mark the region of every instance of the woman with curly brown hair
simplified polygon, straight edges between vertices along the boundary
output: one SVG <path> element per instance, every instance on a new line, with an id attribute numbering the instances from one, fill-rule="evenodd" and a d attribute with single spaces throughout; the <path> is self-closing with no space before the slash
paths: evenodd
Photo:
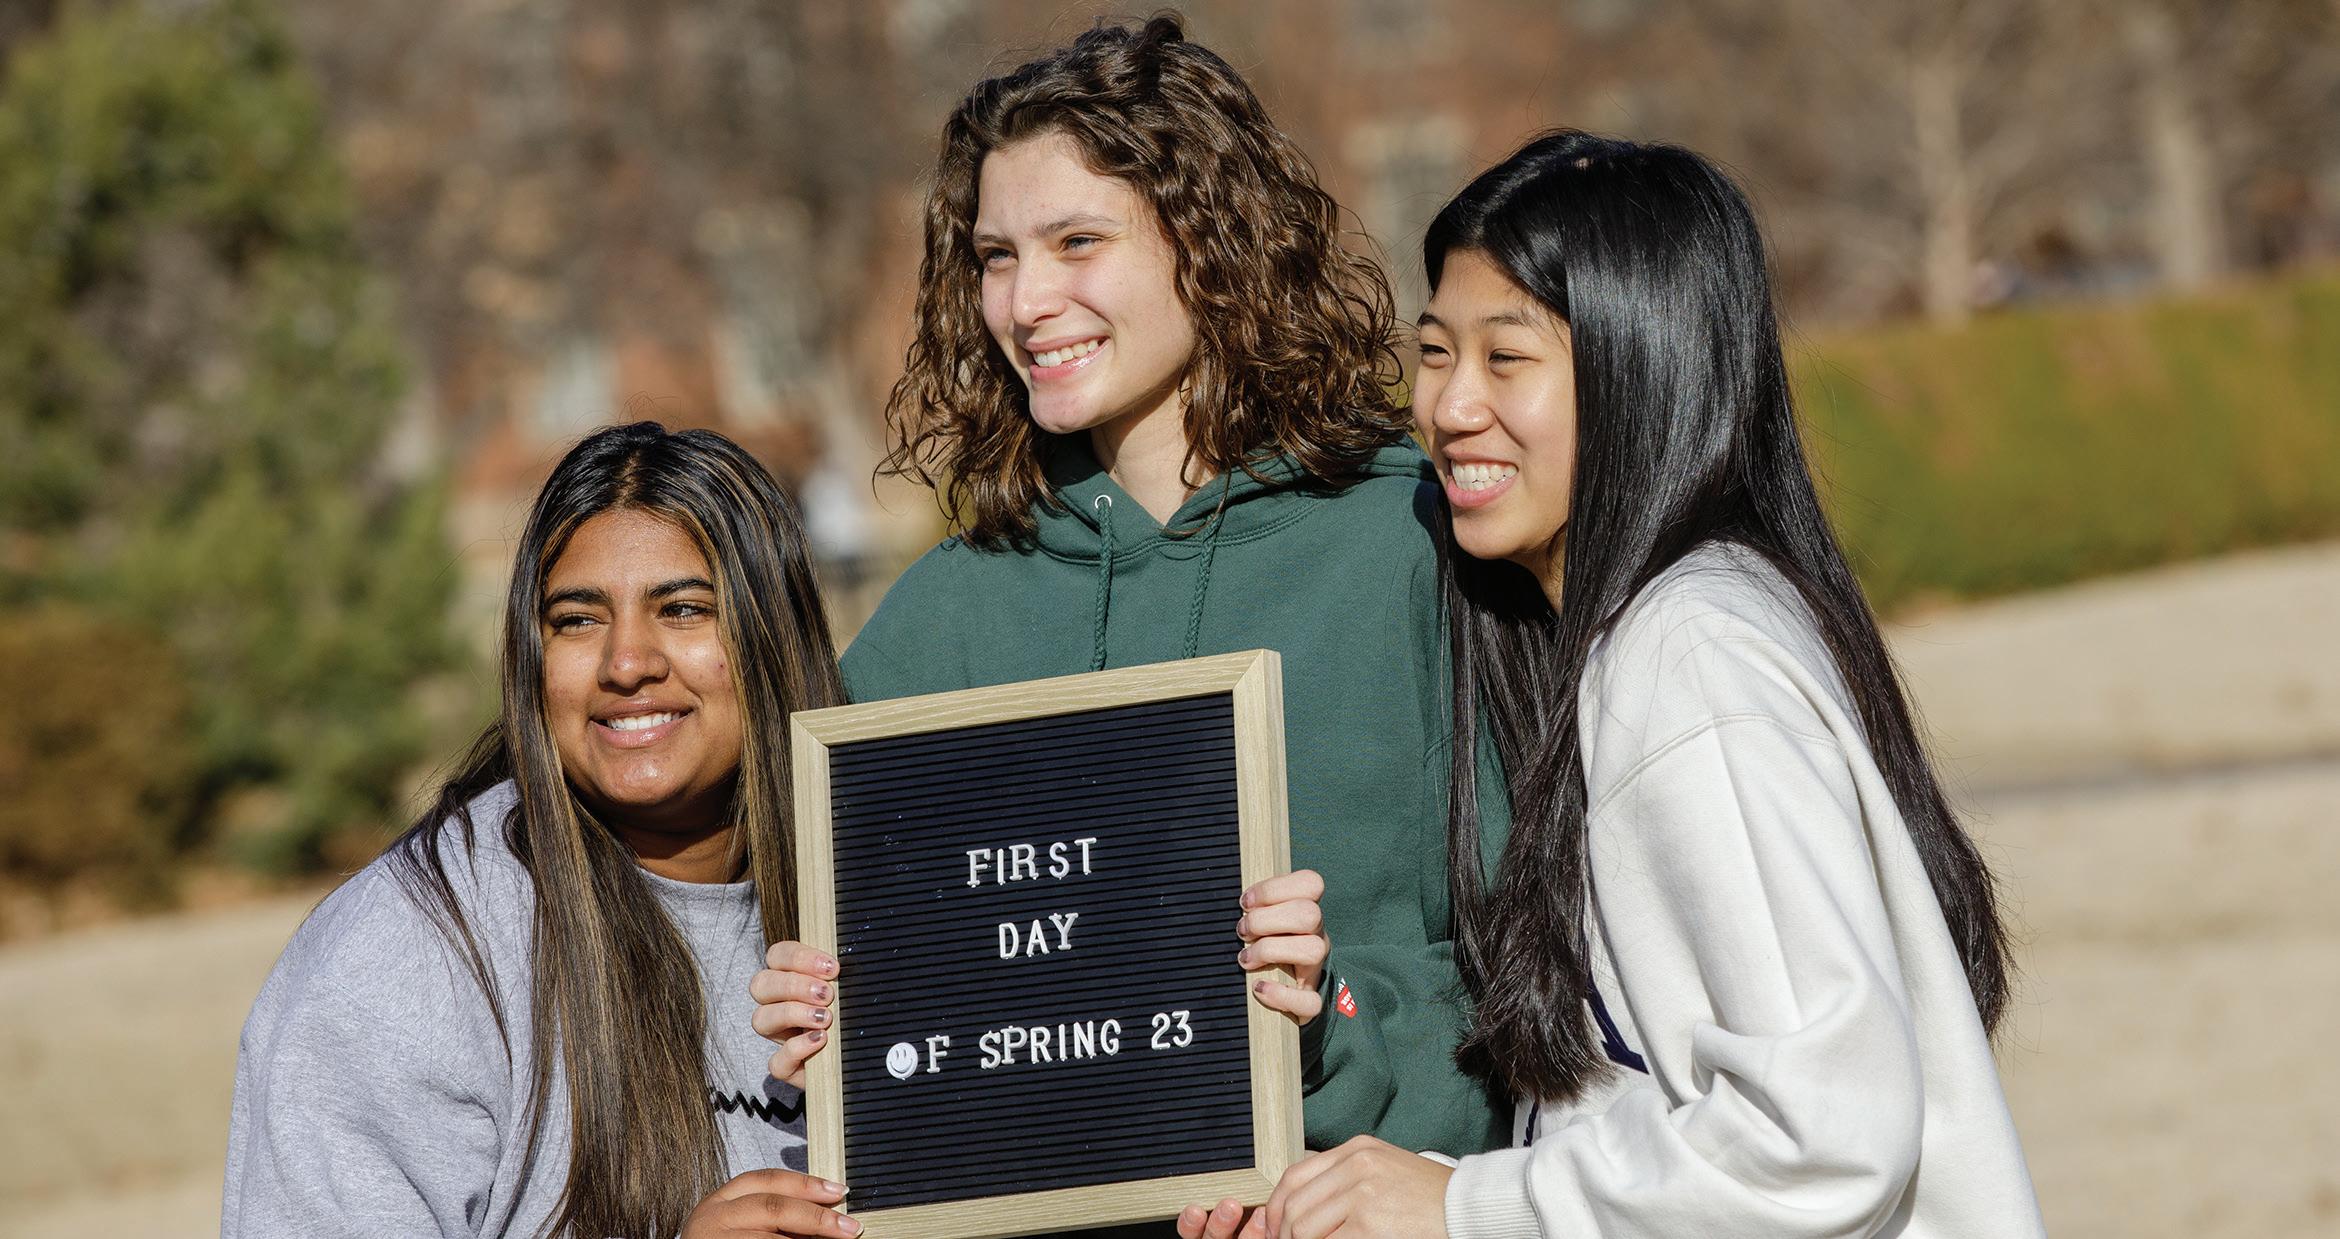
<path id="1" fill-rule="evenodd" d="M 865 701 L 1267 646 L 1283 656 L 1293 854 L 1343 895 L 1318 910 L 1318 875 L 1304 871 L 1246 894 L 1241 967 L 1291 967 L 1302 988 L 1257 982 L 1260 1000 L 1303 1023 L 1308 1143 L 1325 1148 L 1365 1131 L 1407 1148 L 1466 1154 L 1502 1143 L 1506 1125 L 1493 1098 L 1453 1064 L 1464 1019 L 1451 945 L 1441 818 L 1447 794 L 1445 657 L 1436 566 L 1437 494 L 1390 390 L 1398 377 L 1392 297 L 1378 268 L 1340 245 L 1339 209 L 1236 71 L 1163 16 L 1137 28 L 1102 26 L 1048 56 L 976 86 L 948 121 L 929 203 L 914 342 L 888 411 L 902 442 L 890 467 L 935 488 L 959 531 L 905 572 L 843 660 L 850 694 Z M 785 1079 L 818 1047 L 838 962 L 782 943 L 759 982 L 759 1030 L 783 1043 L 773 1069 Z M 1479 780 L 1500 805 L 1500 772 Z"/>

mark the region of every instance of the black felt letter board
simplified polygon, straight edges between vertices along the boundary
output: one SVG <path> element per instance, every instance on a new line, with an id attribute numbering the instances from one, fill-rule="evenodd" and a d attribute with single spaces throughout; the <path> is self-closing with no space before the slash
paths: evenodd
<path id="1" fill-rule="evenodd" d="M 1233 708 L 1229 693 L 838 744 L 830 754 L 837 948 L 845 968 L 838 1001 L 846 1161 L 855 1212 L 1244 1167 L 1254 1163 L 1247 997 L 1235 958 L 1241 882 Z"/>

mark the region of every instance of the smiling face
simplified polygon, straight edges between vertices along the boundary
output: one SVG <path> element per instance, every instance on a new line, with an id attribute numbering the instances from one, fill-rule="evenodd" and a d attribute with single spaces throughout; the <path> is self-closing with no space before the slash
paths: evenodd
<path id="1" fill-rule="evenodd" d="M 1421 358 L 1414 388 L 1414 416 L 1452 506 L 1456 543 L 1475 558 L 1509 560 L 1529 570 L 1551 596 L 1557 598 L 1560 538 L 1571 508 L 1577 415 L 1571 336 L 1567 327 L 1479 251 L 1457 249 L 1446 256 L 1439 284 L 1420 321 Z"/>
<path id="2" fill-rule="evenodd" d="M 718 622 L 712 572 L 688 533 L 640 509 L 612 509 L 581 524 L 549 572 L 540 609 L 545 714 L 566 777 L 585 802 L 622 836 L 709 836 L 729 825 L 725 819 L 741 757 L 743 720 Z"/>
<path id="3" fill-rule="evenodd" d="M 1119 440 L 1141 422 L 1167 421 L 1173 429 L 1184 410 L 1179 389 L 1195 350 L 1195 328 L 1175 286 L 1175 258 L 1151 208 L 1124 182 L 1089 171 L 1073 139 L 1055 132 L 993 150 L 982 161 L 974 242 L 982 266 L 982 313 L 992 339 L 1025 383 L 1034 422 L 1054 433 L 1099 430 Z"/>

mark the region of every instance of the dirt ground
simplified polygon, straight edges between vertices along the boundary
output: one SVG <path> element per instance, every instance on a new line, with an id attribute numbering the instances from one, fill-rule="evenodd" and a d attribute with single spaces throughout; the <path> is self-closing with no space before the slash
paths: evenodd
<path id="1" fill-rule="evenodd" d="M 2340 609 L 2340 544 L 2230 558 L 1943 613 L 1896 630 L 1894 639 L 1953 779 L 2022 926 L 2024 983 L 2000 1055 L 2051 1232 L 2069 1239 L 2183 1235 L 2195 1239 L 2305 1239 L 2340 1229 L 2340 896 L 2340 659 L 2328 646 Z M 0 949 L 0 1237 L 60 1234 L 190 1236 L 214 1233 L 237 1029 L 275 954 L 313 900 L 305 897 L 100 929 Z"/>

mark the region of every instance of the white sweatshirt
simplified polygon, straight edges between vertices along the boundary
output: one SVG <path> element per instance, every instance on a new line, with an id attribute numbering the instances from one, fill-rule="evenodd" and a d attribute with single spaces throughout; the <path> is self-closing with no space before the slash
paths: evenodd
<path id="1" fill-rule="evenodd" d="M 1578 700 L 1588 789 L 1594 1013 L 1616 1071 L 1575 1103 L 1521 1103 L 1516 1148 L 1463 1158 L 1446 1194 L 1446 1217 L 1453 1239 L 1651 1239 L 1688 1236 L 1896 1236 L 1905 1239 L 2022 1239 L 2045 1234 L 2021 1149 L 1957 953 L 1923 866 L 1867 745 L 1852 702 L 1801 600 L 1774 568 L 1742 547 L 1704 547 L 1653 581 L 1593 653 Z"/>

